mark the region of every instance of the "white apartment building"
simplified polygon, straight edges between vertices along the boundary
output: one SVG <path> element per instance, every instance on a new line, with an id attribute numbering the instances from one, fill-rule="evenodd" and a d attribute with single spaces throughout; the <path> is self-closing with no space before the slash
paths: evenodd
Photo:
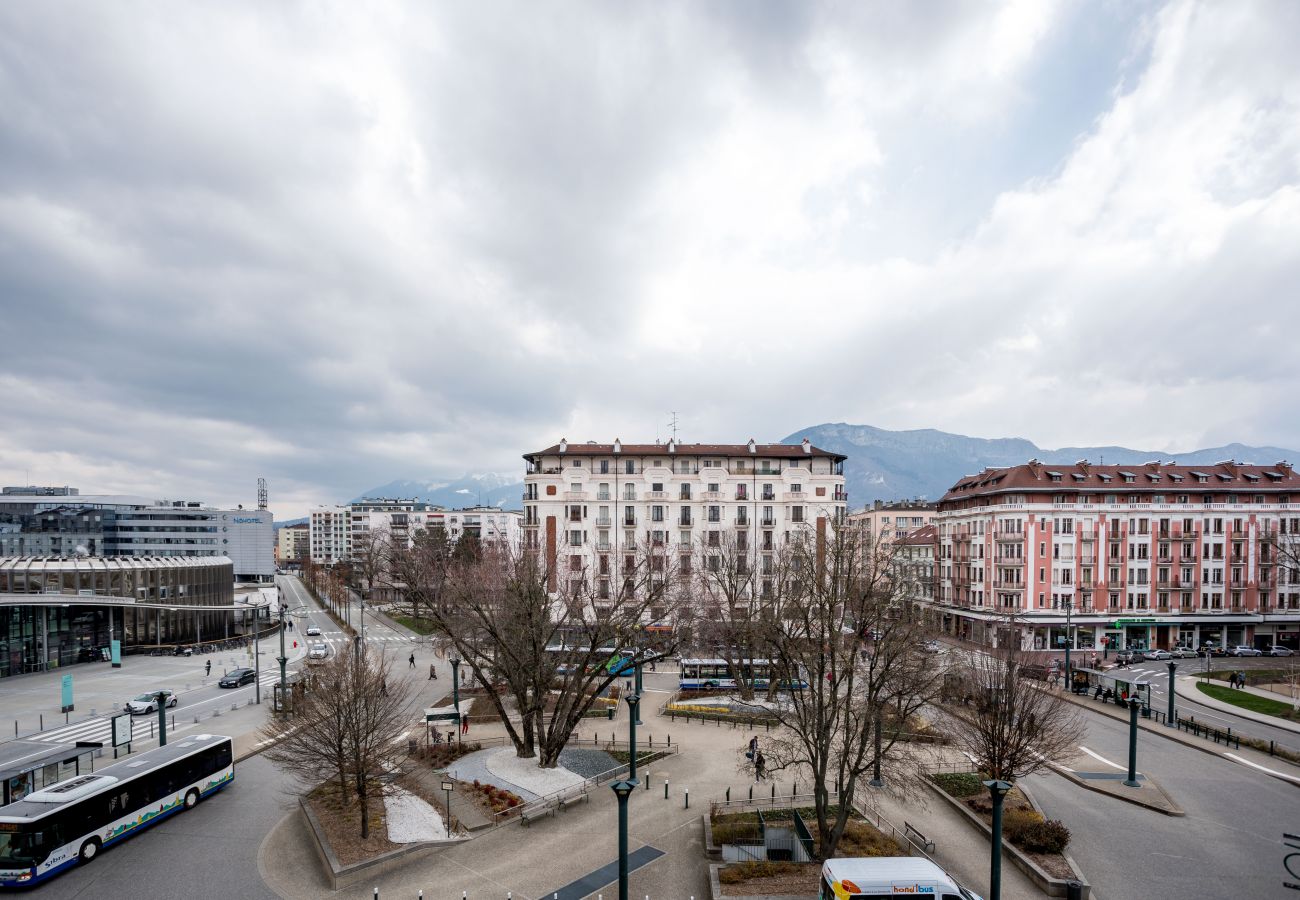
<path id="1" fill-rule="evenodd" d="M 927 526 L 935 525 L 937 518 L 937 504 L 919 500 L 904 500 L 886 501 L 876 500 L 871 506 L 849 514 L 848 519 L 851 525 L 863 531 L 873 539 L 885 542 L 898 541 Z"/>
<path id="2" fill-rule="evenodd" d="M 525 549 L 545 554 L 551 593 L 589 587 L 598 601 L 611 596 L 611 580 L 626 563 L 627 552 L 647 546 L 689 553 L 699 544 L 722 541 L 724 532 L 735 535 L 738 545 L 752 549 L 762 572 L 762 554 L 775 550 L 797 529 L 807 529 L 824 539 L 829 524 L 844 522 L 847 502 L 843 473 L 844 456 L 813 447 L 806 439 L 800 444 L 688 444 L 670 441 L 665 444 L 575 443 L 565 441 L 524 456 L 526 464 L 523 525 Z"/>
<path id="3" fill-rule="evenodd" d="M 484 542 L 503 541 L 516 553 L 522 548 L 522 512 L 488 507 L 475 507 L 453 510 L 411 499 L 366 498 L 345 506 L 323 506 L 312 510 L 309 519 L 311 556 L 314 562 L 327 565 L 351 559 L 360 535 L 382 534 L 392 541 L 410 546 L 419 532 L 442 526 L 450 543 L 455 544 L 463 535 L 472 534 Z"/>
<path id="4" fill-rule="evenodd" d="M 1080 650 L 1150 649 L 1202 644 L 1300 647 L 1300 478 L 1285 461 L 1266 467 L 1227 461 L 1204 467 L 1155 462 L 1140 465 L 1044 464 L 1034 460 L 1022 466 L 986 470 L 958 481 L 938 504 L 936 623 L 949 634 L 986 644 L 1004 639 L 1007 616 L 1015 616 L 1025 647 L 1061 650 L 1067 641 Z"/>

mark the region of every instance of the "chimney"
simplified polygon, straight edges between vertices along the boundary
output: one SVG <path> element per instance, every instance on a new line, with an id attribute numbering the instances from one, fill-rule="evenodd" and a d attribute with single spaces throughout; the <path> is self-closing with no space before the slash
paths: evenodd
<path id="1" fill-rule="evenodd" d="M 747 447 L 750 454 L 756 454 L 756 446 L 755 441 L 752 437 L 751 439 L 749 439 Z"/>
<path id="2" fill-rule="evenodd" d="M 807 454 L 811 454 L 811 444 L 809 440 L 805 437 L 802 441 L 801 445 L 804 453 Z"/>
<path id="3" fill-rule="evenodd" d="M 567 450 L 567 438 L 562 438 L 559 444 L 559 453 L 564 454 Z"/>

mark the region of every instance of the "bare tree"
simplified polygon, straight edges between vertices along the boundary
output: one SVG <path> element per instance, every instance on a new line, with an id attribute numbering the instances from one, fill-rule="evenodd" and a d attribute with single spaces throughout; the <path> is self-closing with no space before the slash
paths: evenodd
<path id="1" fill-rule="evenodd" d="M 261 733 L 272 744 L 265 754 L 294 774 L 300 781 L 313 785 L 324 772 L 337 781 L 340 801 L 347 808 L 359 804 L 361 838 L 369 837 L 369 802 L 374 792 L 374 778 L 398 762 L 404 751 L 400 738 L 411 725 L 411 690 L 404 680 L 392 678 L 389 659 L 377 652 L 361 656 L 345 651 L 337 653 L 327 664 L 308 672 L 304 691 L 287 712 L 264 725 Z"/>
<path id="2" fill-rule="evenodd" d="M 770 601 L 764 608 L 765 638 L 773 663 L 773 677 L 796 685 L 772 710 L 785 727 L 765 740 L 768 771 L 787 769 L 811 775 L 819 837 L 818 858 L 832 857 L 843 835 L 860 781 L 879 766 L 889 788 L 900 794 L 919 781 L 923 767 L 918 754 L 904 751 L 900 742 L 919 709 L 937 694 L 941 677 L 923 647 L 924 630 L 907 601 L 916 589 L 907 583 L 891 548 L 856 529 L 830 526 L 823 536 L 805 532 L 794 536 L 775 557 L 779 560 Z"/>
<path id="3" fill-rule="evenodd" d="M 697 615 L 696 643 L 717 654 L 725 663 L 731 678 L 735 681 L 739 698 L 744 701 L 753 700 L 753 685 L 749 675 L 753 661 L 760 656 L 761 628 L 754 555 L 748 544 L 743 542 L 736 531 L 713 531 L 697 546 L 691 568 L 694 574 L 694 603 Z"/>
<path id="4" fill-rule="evenodd" d="M 1007 619 L 1002 628 L 1014 638 L 999 641 L 999 647 L 977 652 L 966 652 L 952 670 L 959 680 L 958 691 L 968 702 L 952 712 L 951 727 L 954 743 L 970 755 L 981 772 L 996 780 L 1013 781 L 1073 757 L 1084 727 L 1081 716 L 1065 698 L 1029 676 L 1027 667 L 1036 666 L 1031 651 L 1023 650 L 1014 617 Z"/>
<path id="5" fill-rule="evenodd" d="M 389 533 L 383 530 L 371 530 L 354 534 L 352 541 L 351 563 L 350 575 L 355 579 L 358 591 L 363 600 L 373 603 L 375 590 L 388 583 L 390 556 L 394 546 L 394 542 Z"/>
<path id="6" fill-rule="evenodd" d="M 536 554 L 513 555 L 504 545 L 480 545 L 476 556 L 456 560 L 430 559 L 416 550 L 397 558 L 395 574 L 406 584 L 409 595 L 462 659 L 486 693 L 521 758 L 538 757 L 540 767 L 554 767 L 566 742 L 596 699 L 619 674 L 609 661 L 621 659 L 622 651 L 642 645 L 645 623 L 661 618 L 671 603 L 668 554 L 661 548 L 637 548 L 624 555 L 619 575 L 594 576 L 583 567 L 560 561 L 550 567 Z M 499 684 L 513 703 L 514 715 L 496 689 Z"/>

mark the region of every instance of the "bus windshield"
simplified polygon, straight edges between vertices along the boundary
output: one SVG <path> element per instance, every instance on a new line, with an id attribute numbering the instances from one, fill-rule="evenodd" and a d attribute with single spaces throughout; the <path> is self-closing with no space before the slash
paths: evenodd
<path id="1" fill-rule="evenodd" d="M 34 866 L 44 858 L 41 846 L 41 834 L 15 830 L 11 831 L 2 829 L 19 829 L 19 825 L 12 823 L 0 823 L 0 868 L 29 868 Z"/>

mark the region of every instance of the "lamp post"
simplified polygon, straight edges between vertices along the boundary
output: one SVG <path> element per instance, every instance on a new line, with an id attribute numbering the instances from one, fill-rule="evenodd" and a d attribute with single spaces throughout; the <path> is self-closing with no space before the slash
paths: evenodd
<path id="1" fill-rule="evenodd" d="M 643 695 L 642 677 L 643 663 L 638 649 L 637 661 L 634 666 L 634 688 L 635 694 L 638 698 Z M 633 705 L 632 711 L 635 724 L 638 725 L 644 724 L 639 720 L 639 705 Z"/>
<path id="2" fill-rule="evenodd" d="M 633 693 L 626 698 L 630 710 L 629 725 L 629 752 L 630 756 L 628 782 L 634 785 L 638 784 L 636 767 L 637 766 L 636 731 L 640 698 L 639 694 Z"/>
<path id="3" fill-rule="evenodd" d="M 1000 893 L 1002 845 L 1002 814 L 1004 798 L 1013 786 L 1009 782 L 998 780 L 988 780 L 982 782 L 990 791 L 992 803 L 992 844 L 990 866 L 990 881 L 989 900 L 1001 900 Z"/>
<path id="4" fill-rule="evenodd" d="M 165 746 L 167 742 L 166 727 L 166 706 L 167 692 L 159 689 L 154 696 L 157 703 L 157 708 L 159 724 L 159 747 Z"/>
<path id="5" fill-rule="evenodd" d="M 619 900 L 628 900 L 628 822 L 627 809 L 629 797 L 636 787 L 636 782 L 623 780 L 614 783 L 610 786 L 616 794 L 618 802 L 618 894 Z"/>
<path id="6" fill-rule="evenodd" d="M 1130 693 L 1129 702 L 1129 708 L 1130 718 L 1127 778 L 1122 782 L 1127 787 L 1141 787 L 1137 780 L 1136 763 L 1138 724 L 1138 709 L 1139 701 L 1135 693 Z"/>
<path id="7" fill-rule="evenodd" d="M 1068 692 L 1071 688 L 1070 674 L 1071 670 L 1071 652 L 1073 643 L 1072 622 L 1072 611 L 1073 603 L 1071 597 L 1067 597 L 1062 600 L 1064 605 L 1067 617 L 1067 630 L 1065 650 L 1065 687 Z"/>
<path id="8" fill-rule="evenodd" d="M 265 605 L 254 608 L 254 630 L 252 648 L 254 658 L 255 678 L 255 703 L 260 705 L 260 623 L 262 611 L 266 608 Z"/>
<path id="9" fill-rule="evenodd" d="M 280 654 L 278 658 L 280 669 L 280 703 L 282 708 L 287 708 L 288 704 L 286 669 L 287 659 L 285 644 L 285 634 L 286 612 L 284 602 L 279 603 L 279 634 Z"/>
<path id="10" fill-rule="evenodd" d="M 1176 663 L 1171 660 L 1167 663 L 1169 672 L 1167 718 L 1165 723 L 1167 727 L 1176 727 L 1177 724 L 1176 719 L 1174 684 L 1176 667 Z"/>
<path id="11" fill-rule="evenodd" d="M 460 658 L 453 654 L 449 659 L 453 672 L 453 701 L 457 719 L 457 725 L 456 730 L 458 737 L 458 743 L 460 740 L 461 732 L 459 702 L 459 666 L 461 662 Z"/>

